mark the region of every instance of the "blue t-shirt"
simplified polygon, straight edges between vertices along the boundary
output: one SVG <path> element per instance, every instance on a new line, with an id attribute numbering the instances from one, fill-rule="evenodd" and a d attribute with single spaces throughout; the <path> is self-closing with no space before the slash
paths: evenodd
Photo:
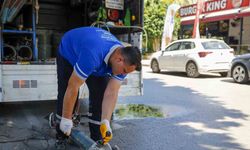
<path id="1" fill-rule="evenodd" d="M 100 76 L 111 76 L 116 79 L 123 80 L 127 75 L 112 75 L 112 69 L 108 65 L 108 61 L 110 56 L 114 51 L 118 47 L 123 47 L 120 41 L 108 31 L 99 28 L 93 27 L 82 27 L 78 28 L 66 32 L 62 39 L 59 47 L 59 51 L 62 56 L 69 61 L 72 66 L 74 66 L 74 70 L 78 76 L 82 79 L 86 80 L 89 75 Z"/>

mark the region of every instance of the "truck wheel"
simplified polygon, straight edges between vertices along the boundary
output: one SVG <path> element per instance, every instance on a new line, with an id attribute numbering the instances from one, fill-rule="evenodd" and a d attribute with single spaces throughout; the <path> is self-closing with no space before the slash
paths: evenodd
<path id="1" fill-rule="evenodd" d="M 238 64 L 234 66 L 232 70 L 232 76 L 234 80 L 236 83 L 242 83 L 240 84 L 245 83 L 248 81 L 248 73 L 246 68 L 242 65 L 240 64 Z"/>
<path id="2" fill-rule="evenodd" d="M 198 69 L 195 63 L 193 62 L 189 62 L 186 66 L 186 72 L 188 77 L 195 78 L 199 76 L 200 75 L 198 71 Z"/>
<path id="3" fill-rule="evenodd" d="M 157 61 L 158 60 L 152 60 L 151 64 L 151 68 L 153 73 L 159 73 L 160 71 L 159 65 Z"/>

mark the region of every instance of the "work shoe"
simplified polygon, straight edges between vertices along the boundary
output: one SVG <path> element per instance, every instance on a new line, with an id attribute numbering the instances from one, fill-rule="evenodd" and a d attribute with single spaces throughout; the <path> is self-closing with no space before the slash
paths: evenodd
<path id="1" fill-rule="evenodd" d="M 66 147 L 68 140 L 65 136 L 62 136 L 57 133 L 56 136 L 55 148 L 58 150 L 65 150 L 66 148 Z"/>
<path id="2" fill-rule="evenodd" d="M 65 150 L 66 149 L 67 141 L 66 139 L 62 140 L 57 139 L 55 143 L 55 148 L 58 150 Z"/>
<path id="3" fill-rule="evenodd" d="M 49 121 L 48 119 L 49 123 L 50 128 L 55 128 L 56 126 L 56 118 L 54 113 L 53 112 L 49 114 Z"/>

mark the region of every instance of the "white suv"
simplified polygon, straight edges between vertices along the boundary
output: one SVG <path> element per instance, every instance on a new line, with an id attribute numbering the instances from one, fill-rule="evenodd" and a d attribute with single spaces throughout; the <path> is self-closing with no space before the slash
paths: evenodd
<path id="1" fill-rule="evenodd" d="M 150 65 L 153 72 L 157 73 L 163 70 L 181 72 L 186 72 L 188 77 L 198 77 L 200 74 L 209 72 L 214 73 L 220 73 L 224 78 L 227 74 L 230 69 L 230 65 L 233 58 L 234 58 L 233 49 L 228 46 L 225 42 L 221 40 L 211 39 L 184 39 L 182 40 L 178 40 L 173 42 L 166 47 L 166 49 L 157 52 L 153 54 L 150 61 Z"/>

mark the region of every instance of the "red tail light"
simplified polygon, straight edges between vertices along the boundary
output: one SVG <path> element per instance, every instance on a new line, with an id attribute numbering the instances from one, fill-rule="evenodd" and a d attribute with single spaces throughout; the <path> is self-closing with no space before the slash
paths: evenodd
<path id="1" fill-rule="evenodd" d="M 203 57 L 208 56 L 206 55 L 213 53 L 211 52 L 198 52 L 199 57 Z"/>

